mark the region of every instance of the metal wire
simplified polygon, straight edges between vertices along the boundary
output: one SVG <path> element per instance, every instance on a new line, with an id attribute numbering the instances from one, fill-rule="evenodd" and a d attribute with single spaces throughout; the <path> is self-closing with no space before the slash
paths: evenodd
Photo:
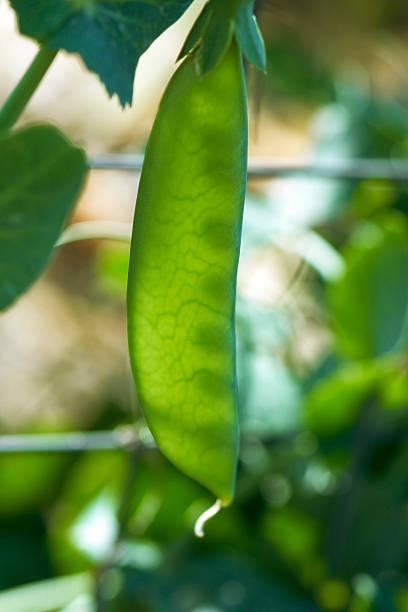
<path id="1" fill-rule="evenodd" d="M 359 159 L 316 161 L 301 160 L 297 161 L 281 159 L 273 161 L 253 158 L 249 160 L 248 169 L 248 179 L 264 179 L 290 177 L 296 176 L 342 180 L 362 180 L 367 179 L 385 181 L 408 181 L 408 159 Z M 143 156 L 127 154 L 106 154 L 104 155 L 93 155 L 88 158 L 88 164 L 90 168 L 95 169 L 116 170 L 140 172 L 143 164 Z"/>
<path id="2" fill-rule="evenodd" d="M 297 161 L 280 159 L 273 161 L 262 159 L 250 159 L 248 166 L 248 179 L 265 179 L 301 176 L 305 178 L 319 178 L 341 180 L 371 180 L 403 182 L 408 181 L 408 159 L 359 159 L 324 161 Z M 40 434 L 6 435 L 0 436 L 0 454 L 40 452 L 77 453 L 88 451 L 105 451 L 117 449 L 132 450 L 140 445 L 135 432 L 131 427 L 122 427 L 112 431 L 71 432 Z M 88 156 L 88 166 L 92 169 L 98 169 L 140 172 L 143 164 L 143 155 L 105 154 Z"/>
<path id="3" fill-rule="evenodd" d="M 69 432 L 38 434 L 6 435 L 0 436 L 0 454 L 43 452 L 70 453 L 78 453 L 86 451 L 105 451 L 118 449 L 133 450 L 139 446 L 139 441 L 133 428 L 129 427 L 123 427 L 110 431 L 76 432 Z"/>

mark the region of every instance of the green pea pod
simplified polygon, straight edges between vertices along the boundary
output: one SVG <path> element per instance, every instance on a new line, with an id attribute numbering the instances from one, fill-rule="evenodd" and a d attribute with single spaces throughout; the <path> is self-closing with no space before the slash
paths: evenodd
<path id="1" fill-rule="evenodd" d="M 139 399 L 148 424 L 160 449 L 178 468 L 214 492 L 222 506 L 230 503 L 234 493 L 238 446 L 237 396 L 235 362 L 235 307 L 236 281 L 247 170 L 247 117 L 245 84 L 240 51 L 234 41 L 221 61 L 212 71 L 200 77 L 196 69 L 194 54 L 187 57 L 173 76 L 164 95 L 149 139 L 138 193 L 132 238 L 128 288 L 128 334 L 131 362 Z"/>

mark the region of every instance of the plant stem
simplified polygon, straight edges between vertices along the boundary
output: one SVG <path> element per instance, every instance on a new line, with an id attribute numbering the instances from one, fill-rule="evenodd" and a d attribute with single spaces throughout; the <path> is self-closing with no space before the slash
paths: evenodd
<path id="1" fill-rule="evenodd" d="M 54 247 L 58 247 L 80 241 L 96 239 L 102 240 L 103 239 L 114 240 L 127 243 L 130 243 L 132 230 L 132 225 L 129 223 L 110 221 L 87 221 L 76 223 L 69 225 L 60 237 Z"/>
<path id="2" fill-rule="evenodd" d="M 59 50 L 51 49 L 45 45 L 42 45 L 29 67 L 17 85 L 6 100 L 0 110 L 0 130 L 6 130 L 11 128 L 17 121 L 51 64 Z"/>
<path id="3" fill-rule="evenodd" d="M 120 449 L 127 450 L 131 447 L 132 451 L 138 444 L 138 439 L 134 428 L 130 426 L 123 426 L 111 431 L 64 432 L 58 433 L 32 434 L 8 435 L 0 435 L 0 455 L 4 454 L 56 452 L 57 453 L 79 453 L 87 451 L 106 451 Z"/>
<path id="4" fill-rule="evenodd" d="M 306 178 L 310 179 L 319 178 L 327 180 L 340 180 L 351 181 L 364 180 L 402 182 L 408 181 L 408 162 L 407 158 L 394 159 L 374 158 L 335 159 L 327 161 L 317 158 L 292 160 L 285 158 L 275 159 L 254 157 L 249 159 L 248 170 L 248 178 L 254 180 L 265 180 L 273 178 Z M 88 156 L 88 165 L 90 169 L 101 170 L 114 170 L 140 172 L 143 164 L 143 156 L 131 154 L 106 154 Z"/>

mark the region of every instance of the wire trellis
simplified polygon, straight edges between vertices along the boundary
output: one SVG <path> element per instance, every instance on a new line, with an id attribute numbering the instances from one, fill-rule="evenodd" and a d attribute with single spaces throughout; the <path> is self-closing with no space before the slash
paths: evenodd
<path id="1" fill-rule="evenodd" d="M 256 180 L 279 178 L 307 177 L 340 180 L 368 180 L 402 182 L 408 182 L 408 159 L 374 159 L 363 158 L 343 160 L 310 161 L 306 160 L 298 161 L 279 159 L 273 161 L 253 158 L 248 162 L 248 178 Z M 0 454 L 44 452 L 61 453 L 79 453 L 87 451 L 102 451 L 119 450 L 134 452 L 141 444 L 134 429 L 130 425 L 109 431 L 68 432 L 39 434 L 0 435 Z M 88 165 L 90 169 L 140 172 L 143 164 L 143 156 L 128 154 L 105 154 L 88 156 Z M 127 239 L 127 229 L 120 228 L 118 239 Z"/>
<path id="2" fill-rule="evenodd" d="M 296 161 L 283 159 L 271 160 L 251 158 L 248 165 L 248 178 L 257 180 L 300 176 L 314 178 L 323 178 L 341 180 L 355 180 L 408 181 L 408 159 L 381 159 L 359 158 L 344 160 L 328 160 L 322 161 L 304 160 Z M 116 170 L 140 172 L 143 164 L 143 156 L 128 154 L 106 154 L 89 156 L 88 161 L 89 168 L 94 169 Z"/>
<path id="3" fill-rule="evenodd" d="M 105 451 L 121 449 L 128 450 L 135 450 L 140 444 L 138 437 L 135 431 L 132 427 L 127 426 L 108 431 L 69 432 L 38 434 L 28 434 L 6 435 L 0 436 L 0 454 L 17 453 L 47 452 L 64 453 L 78 453 L 86 451 Z"/>

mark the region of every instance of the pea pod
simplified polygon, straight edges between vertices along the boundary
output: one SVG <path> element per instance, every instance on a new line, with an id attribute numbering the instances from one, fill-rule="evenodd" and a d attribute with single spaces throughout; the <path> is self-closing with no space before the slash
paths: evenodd
<path id="1" fill-rule="evenodd" d="M 213 70 L 201 76 L 196 69 L 194 55 L 188 56 L 173 76 L 164 95 L 149 139 L 138 193 L 132 237 L 128 287 L 128 334 L 131 363 L 141 407 L 159 448 L 180 469 L 214 492 L 222 505 L 229 504 L 234 494 L 238 444 L 237 397 L 235 362 L 235 306 L 236 280 L 247 169 L 247 123 L 246 94 L 241 55 L 236 44 L 232 43 L 220 62 Z"/>

